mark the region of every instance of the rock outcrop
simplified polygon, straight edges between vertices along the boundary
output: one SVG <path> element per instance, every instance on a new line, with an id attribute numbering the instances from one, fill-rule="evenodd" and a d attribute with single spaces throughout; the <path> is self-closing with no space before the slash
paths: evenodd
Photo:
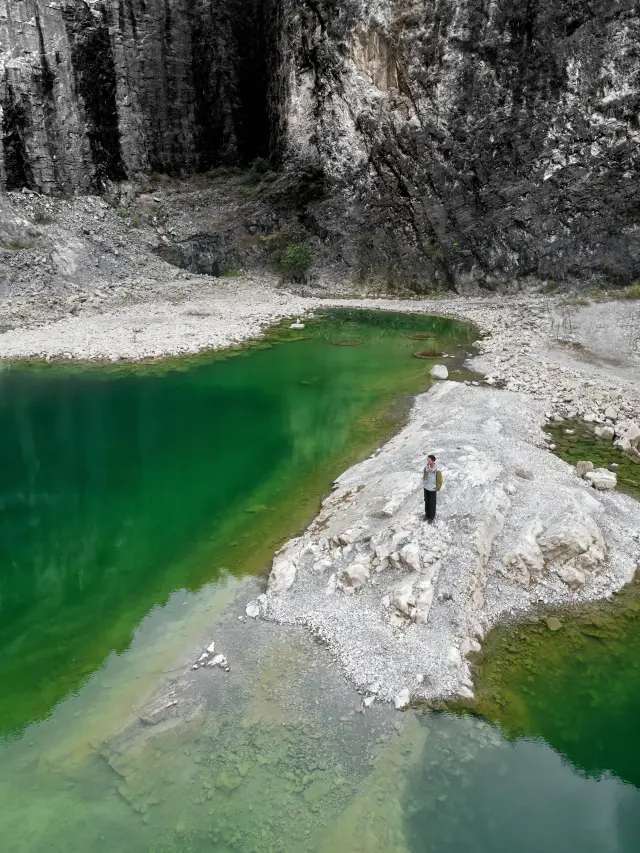
<path id="1" fill-rule="evenodd" d="M 314 524 L 276 558 L 268 591 L 261 601 L 262 613 L 281 622 L 304 624 L 331 648 L 357 686 L 380 682 L 380 697 L 390 700 L 406 687 L 412 695 L 431 698 L 454 694 L 469 697 L 472 685 L 466 654 L 479 648 L 479 640 L 499 621 L 532 612 L 541 605 L 555 605 L 596 599 L 608 595 L 631 579 L 640 558 L 640 507 L 632 498 L 614 493 L 598 493 L 576 478 L 572 468 L 543 449 L 540 426 L 544 420 L 544 405 L 525 395 L 442 382 L 417 400 L 409 425 L 375 455 L 341 475 Z M 443 467 L 444 479 L 435 525 L 424 523 L 420 476 L 426 436 Z M 391 514 L 380 510 L 393 504 Z"/>
<path id="2" fill-rule="evenodd" d="M 382 270 L 401 281 L 455 282 L 461 288 L 522 275 L 553 279 L 584 275 L 627 281 L 639 275 L 640 231 L 633 186 L 639 176 L 640 14 L 635 0 L 607 0 L 596 7 L 589 3 L 452 0 L 363 0 L 346 4 L 323 0 L 313 5 L 312 22 L 301 24 L 301 32 L 314 33 L 308 71 L 297 74 L 291 97 L 295 115 L 314 116 L 312 128 L 291 126 L 290 139 L 298 151 L 308 139 L 314 157 L 345 186 L 344 207 L 353 215 L 352 187 L 357 187 L 358 236 L 346 251 L 364 276 Z M 341 207 L 333 200 L 327 204 L 340 220 Z"/>
<path id="3" fill-rule="evenodd" d="M 155 170 L 177 175 L 270 155 L 296 174 L 323 174 L 325 194 L 306 199 L 305 223 L 314 229 L 334 261 L 358 277 L 422 289 L 454 286 L 463 291 L 524 277 L 628 282 L 640 276 L 640 220 L 636 189 L 640 166 L 640 14 L 636 0 L 603 0 L 599 3 L 507 0 L 187 0 L 150 3 L 141 0 L 0 0 L 0 102 L 2 113 L 0 180 L 7 190 L 25 186 L 48 192 L 100 189 L 106 182 Z"/>
<path id="4" fill-rule="evenodd" d="M 279 4 L 273 0 L 168 0 L 160 4 L 140 0 L 19 0 L 0 0 L 0 103 L 2 123 L 0 179 L 7 190 L 25 186 L 50 193 L 101 189 L 105 182 L 155 171 L 176 174 L 189 173 L 225 163 L 245 162 L 268 154 L 278 116 L 270 113 L 279 84 L 271 72 L 278 69 Z"/>

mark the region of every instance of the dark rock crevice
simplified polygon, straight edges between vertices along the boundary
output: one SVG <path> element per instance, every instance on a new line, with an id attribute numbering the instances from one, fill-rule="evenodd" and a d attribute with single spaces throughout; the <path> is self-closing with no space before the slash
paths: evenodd
<path id="1" fill-rule="evenodd" d="M 93 186 L 99 191 L 107 180 L 121 180 L 126 178 L 120 142 L 120 131 L 118 118 L 116 72 L 109 32 L 109 20 L 106 8 L 102 7 L 99 16 L 95 19 L 85 2 L 78 0 L 74 5 L 65 7 L 64 16 L 76 88 L 86 113 L 86 129 L 93 165 Z"/>
<path id="2" fill-rule="evenodd" d="M 26 105 L 17 99 L 12 86 L 9 82 L 5 80 L 5 92 L 2 102 L 2 143 L 4 159 L 4 167 L 3 171 L 5 187 L 9 191 L 31 186 L 33 179 L 25 142 L 25 135 L 29 124 Z"/>

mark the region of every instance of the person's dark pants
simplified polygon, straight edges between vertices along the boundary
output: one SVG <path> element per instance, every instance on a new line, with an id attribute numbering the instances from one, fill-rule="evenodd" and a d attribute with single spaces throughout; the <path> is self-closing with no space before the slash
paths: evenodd
<path id="1" fill-rule="evenodd" d="M 435 490 L 431 491 L 424 489 L 425 513 L 427 520 L 432 521 L 435 519 L 436 511 L 436 499 L 437 493 Z"/>

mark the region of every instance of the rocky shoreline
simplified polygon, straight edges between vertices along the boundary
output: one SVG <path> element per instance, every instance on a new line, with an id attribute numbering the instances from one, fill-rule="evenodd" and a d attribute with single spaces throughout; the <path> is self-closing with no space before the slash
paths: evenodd
<path id="1" fill-rule="evenodd" d="M 472 697 L 471 672 L 466 658 L 493 625 L 545 606 L 605 598 L 630 580 L 640 558 L 640 505 L 622 494 L 597 492 L 548 451 L 553 447 L 542 425 L 568 418 L 582 419 L 634 457 L 640 445 L 640 364 L 637 310 L 633 303 L 568 304 L 566 299 L 535 295 L 419 300 L 312 297 L 246 278 L 203 283 L 194 296 L 188 284 L 167 299 L 80 312 L 78 316 L 15 328 L 0 334 L 0 359 L 20 358 L 129 361 L 189 354 L 236 345 L 259 336 L 270 323 L 337 305 L 436 314 L 472 321 L 483 332 L 470 366 L 486 375 L 483 385 L 443 382 L 416 400 L 409 425 L 370 459 L 342 474 L 311 527 L 276 555 L 268 591 L 259 603 L 263 617 L 304 626 L 327 645 L 364 696 L 365 706 L 380 698 L 404 707 L 410 698 Z M 428 528 L 422 520 L 420 470 L 426 452 L 436 452 L 446 473 L 436 526 Z"/>
<path id="2" fill-rule="evenodd" d="M 265 617 L 304 626 L 327 645 L 364 696 L 364 706 L 379 698 L 393 701 L 401 709 L 414 697 L 433 701 L 455 696 L 473 699 L 472 673 L 465 655 L 478 649 L 487 631 L 504 619 L 521 618 L 543 608 L 606 598 L 627 583 L 640 566 L 640 508 L 635 500 L 615 493 L 602 494 L 616 483 L 614 474 L 575 470 L 549 453 L 554 447 L 542 425 L 570 418 L 594 425 L 595 434 L 638 459 L 640 444 L 640 376 L 635 306 L 611 304 L 579 306 L 568 323 L 565 304 L 540 298 L 437 305 L 437 312 L 471 319 L 490 335 L 477 344 L 482 353 L 471 364 L 486 373 L 487 387 L 478 388 L 446 383 L 417 398 L 409 425 L 368 461 L 340 476 L 314 524 L 275 557 L 267 594 L 260 601 Z M 436 452 L 448 475 L 435 530 L 423 524 L 419 472 L 427 452 Z M 626 352 L 617 339 L 613 372 L 606 348 L 625 325 Z M 591 356 L 586 362 L 575 357 L 566 346 Z M 590 348 L 580 337 L 588 328 Z"/>
<path id="3" fill-rule="evenodd" d="M 521 393 L 443 382 L 416 400 L 409 425 L 369 459 L 342 475 L 312 526 L 275 556 L 267 594 L 260 599 L 263 615 L 281 622 L 303 625 L 327 645 L 350 678 L 369 697 L 393 700 L 402 708 L 412 698 L 435 700 L 456 695 L 472 699 L 472 674 L 465 655 L 478 650 L 485 633 L 502 620 L 520 617 L 539 608 L 593 600 L 607 596 L 631 580 L 640 558 L 640 505 L 630 497 L 612 492 L 600 493 L 587 486 L 569 466 L 548 452 L 543 436 L 544 405 Z M 426 525 L 423 515 L 420 470 L 427 452 L 435 452 L 443 467 L 445 480 L 435 525 Z"/>

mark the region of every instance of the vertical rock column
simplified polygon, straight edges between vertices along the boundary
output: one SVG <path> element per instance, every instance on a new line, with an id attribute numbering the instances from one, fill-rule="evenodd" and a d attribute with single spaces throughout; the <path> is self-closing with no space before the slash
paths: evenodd
<path id="1" fill-rule="evenodd" d="M 49 192 L 88 188 L 91 182 L 90 151 L 80 104 L 75 95 L 70 49 L 60 9 L 35 0 L 0 0 L 0 116 L 2 137 L 0 148 L 0 180 L 8 190 L 30 185 Z"/>

